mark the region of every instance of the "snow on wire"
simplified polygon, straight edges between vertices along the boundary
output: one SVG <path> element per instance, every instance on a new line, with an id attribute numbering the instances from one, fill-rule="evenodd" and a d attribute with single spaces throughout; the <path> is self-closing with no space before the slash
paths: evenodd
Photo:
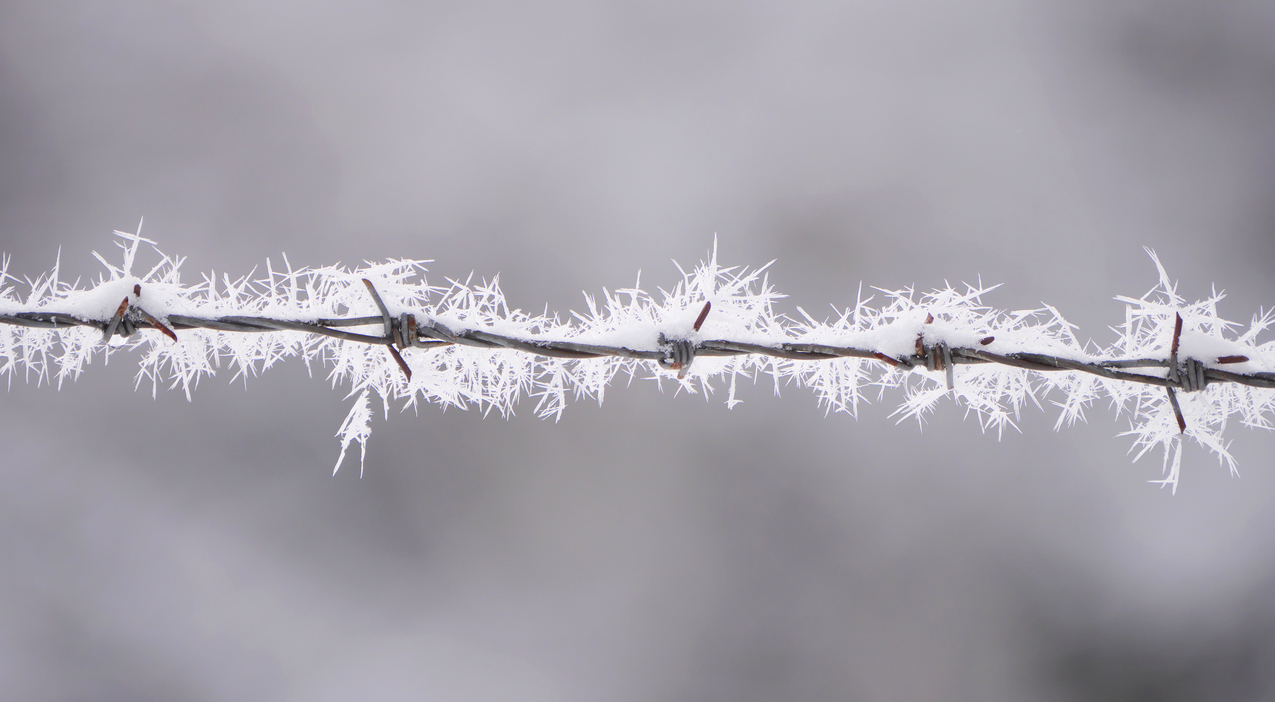
<path id="1" fill-rule="evenodd" d="M 352 269 L 328 267 L 276 270 L 267 262 L 265 278 L 204 275 L 196 285 L 181 284 L 182 258 L 166 256 L 149 239 L 117 231 L 124 258 L 120 267 L 93 253 L 108 271 L 88 290 L 60 281 L 58 265 L 32 282 L 25 300 L 18 298 L 7 257 L 0 261 L 0 376 L 53 383 L 77 378 L 94 357 L 125 349 L 141 351 L 137 385 L 150 380 L 153 396 L 162 382 L 190 397 L 200 379 L 227 365 L 244 380 L 291 356 L 324 366 L 333 385 L 349 383 L 355 404 L 340 429 L 340 466 L 352 442 L 364 453 L 370 432 L 369 394 L 411 409 L 421 402 L 511 413 L 524 394 L 535 399 L 538 416 L 560 418 L 569 396 L 601 400 L 617 374 L 672 382 L 685 391 L 712 393 L 712 380 L 725 380 L 727 407 L 735 406 L 737 380 L 769 376 L 777 388 L 787 383 L 811 388 L 825 410 L 855 414 L 869 395 L 900 387 L 904 399 L 893 416 L 920 420 L 946 396 L 976 413 L 984 430 L 1014 427 L 1024 404 L 1052 397 L 1061 411 L 1055 429 L 1085 419 L 1085 409 L 1102 398 L 1130 419 L 1136 460 L 1157 446 L 1164 454 L 1161 483 L 1177 488 L 1184 435 L 1206 447 L 1236 472 L 1221 433 L 1233 414 L 1246 426 L 1271 429 L 1275 398 L 1275 342 L 1258 345 L 1256 337 L 1275 320 L 1271 311 L 1258 314 L 1242 334 L 1216 313 L 1221 293 L 1191 304 L 1182 299 L 1152 251 L 1160 283 L 1142 298 L 1116 297 L 1127 309 L 1117 342 L 1108 349 L 1077 341 L 1071 326 L 1054 307 L 1003 312 L 981 304 L 982 296 L 996 287 L 945 288 L 918 296 L 912 289 L 885 291 L 878 307 L 862 295 L 833 321 L 820 322 L 798 307 L 802 319 L 790 319 L 774 311 L 777 294 L 761 269 L 720 267 L 715 244 L 707 259 L 658 299 L 638 286 L 586 297 L 586 310 L 567 319 L 510 310 L 497 282 L 427 284 L 423 260 L 393 260 Z M 145 242 L 161 260 L 143 276 L 133 273 L 139 248 Z"/>

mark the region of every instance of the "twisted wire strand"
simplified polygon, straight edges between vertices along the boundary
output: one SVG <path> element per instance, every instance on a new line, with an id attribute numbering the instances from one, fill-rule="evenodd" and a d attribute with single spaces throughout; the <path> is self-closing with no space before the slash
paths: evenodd
<path id="1" fill-rule="evenodd" d="M 176 339 L 172 332 L 198 328 L 229 332 L 258 333 L 297 331 L 355 342 L 387 346 L 394 353 L 407 348 L 430 349 L 452 344 L 492 349 L 504 348 L 551 358 L 585 359 L 609 356 L 660 362 L 671 359 L 668 341 L 658 351 L 530 337 L 521 338 L 480 329 L 452 329 L 432 319 L 416 324 L 413 315 L 390 316 L 367 280 L 383 315 L 320 319 L 305 321 L 253 316 L 226 316 L 206 318 L 169 313 L 167 326 L 133 304 L 114 320 L 83 319 L 69 314 L 54 312 L 17 312 L 0 315 L 0 323 L 37 328 L 57 329 L 85 326 L 102 330 L 104 334 L 130 336 L 133 329 L 156 329 Z M 917 353 L 896 358 L 870 348 L 794 342 L 768 345 L 725 339 L 690 341 L 692 356 L 723 356 L 756 355 L 803 361 L 817 361 L 846 357 L 865 358 L 889 365 L 947 372 L 950 389 L 952 365 L 997 364 L 1039 372 L 1077 371 L 1115 380 L 1157 386 L 1188 392 L 1201 390 L 1210 382 L 1234 383 L 1259 388 L 1275 388 L 1275 373 L 1235 373 L 1205 365 L 1245 362 L 1245 356 L 1225 356 L 1214 359 L 1177 359 L 1176 345 L 1179 323 L 1171 357 L 1081 361 L 1047 354 L 1023 352 L 999 354 L 972 347 L 951 347 L 943 343 L 927 346 L 918 338 Z M 343 330 L 349 327 L 380 325 L 386 330 L 380 336 Z M 1169 368 L 1168 377 L 1131 372 L 1134 368 Z"/>
<path id="2" fill-rule="evenodd" d="M 716 250 L 658 305 L 638 286 L 604 293 L 606 309 L 600 313 L 591 296 L 580 326 L 509 310 L 497 283 L 452 282 L 452 288 L 435 288 L 413 278 L 424 261 L 395 260 L 350 271 L 338 268 L 273 271 L 268 260 L 266 280 L 226 279 L 220 294 L 212 277 L 192 288 L 182 287 L 176 273 L 183 260 L 162 255 L 161 264 L 141 278 L 131 273 L 141 236 L 123 233 L 124 266 L 107 265 L 112 278 L 85 292 L 58 281 L 58 268 L 28 284 L 32 292 L 23 306 L 6 289 L 8 258 L 0 260 L 0 375 L 13 372 L 24 361 L 43 375 L 50 361 L 60 364 L 59 381 L 76 377 L 97 346 L 91 334 L 60 334 L 75 328 L 98 330 L 105 346 L 116 336 L 133 339 L 139 330 L 156 330 L 172 343 L 153 337 L 139 376 L 159 381 L 161 363 L 189 396 L 196 382 L 226 352 L 245 374 L 255 359 L 271 362 L 281 355 L 330 353 L 333 381 L 350 378 L 361 393 L 340 429 L 341 461 L 350 442 L 364 446 L 370 432 L 367 394 L 461 405 L 471 401 L 508 411 L 522 392 L 536 390 L 540 416 L 560 415 L 568 389 L 600 400 L 613 372 L 636 370 L 635 360 L 672 372 L 691 393 L 689 369 L 698 357 L 735 357 L 724 365 L 706 363 L 694 376 L 711 392 L 706 380 L 722 372 L 730 376 L 728 407 L 736 405 L 734 379 L 759 371 L 815 388 L 828 408 L 855 413 L 864 382 L 885 388 L 906 385 L 908 375 L 927 383 L 913 388 L 896 414 L 918 418 L 945 394 L 964 401 L 984 419 L 984 429 L 1010 427 L 1023 401 L 1058 387 L 1068 394 L 1057 426 L 1083 419 L 1083 407 L 1105 393 L 1119 414 L 1130 400 L 1137 459 L 1157 445 L 1165 450 L 1165 484 L 1177 487 L 1182 441 L 1187 435 L 1236 469 L 1220 432 L 1237 412 L 1246 426 L 1271 429 L 1275 395 L 1253 391 L 1275 389 L 1271 344 L 1256 345 L 1256 335 L 1275 322 L 1275 311 L 1256 315 L 1249 331 L 1233 341 L 1222 335 L 1233 324 L 1218 317 L 1215 306 L 1222 294 L 1192 304 L 1181 298 L 1155 254 L 1148 250 L 1160 276 L 1160 284 L 1143 298 L 1116 297 L 1128 306 L 1118 345 L 1088 352 L 1055 308 L 1001 312 L 979 306 L 987 287 L 937 291 L 917 305 L 910 289 L 883 292 L 895 301 L 876 311 L 860 295 L 834 324 L 821 324 L 799 307 L 806 323 L 775 314 L 769 304 L 781 296 L 768 286 L 761 271 L 719 267 Z M 241 346 L 193 330 L 246 335 L 294 331 L 302 336 L 260 340 L 266 346 L 280 342 L 288 346 L 262 354 L 249 339 Z M 523 358 L 455 353 L 459 347 L 520 352 Z M 55 332 L 13 338 L 3 324 Z M 628 361 L 594 366 L 573 362 L 601 358 Z M 968 381 L 956 386 L 956 366 L 969 367 Z M 721 308 L 707 332 L 700 331 L 715 304 Z M 1021 373 L 973 372 L 978 367 L 1014 369 Z M 384 346 L 389 357 L 366 353 L 368 347 Z M 1183 314 L 1190 322 L 1189 340 L 1183 333 Z M 59 336 L 65 351 L 50 352 Z M 1045 313 L 1046 323 L 1023 323 Z M 1205 394 L 1213 383 L 1230 384 Z M 704 305 L 689 325 L 696 304 Z"/>

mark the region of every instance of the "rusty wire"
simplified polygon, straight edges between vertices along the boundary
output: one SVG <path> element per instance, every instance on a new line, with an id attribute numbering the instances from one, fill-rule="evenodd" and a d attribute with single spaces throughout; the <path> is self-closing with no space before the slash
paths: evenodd
<path id="1" fill-rule="evenodd" d="M 534 337 L 515 337 L 481 329 L 453 329 L 436 320 L 405 313 L 393 318 L 370 280 L 363 279 L 381 315 L 293 320 L 254 316 L 195 317 L 177 314 L 163 314 L 166 324 L 126 297 L 110 320 L 86 319 L 59 312 L 14 312 L 0 315 L 0 323 L 49 329 L 85 326 L 102 330 L 105 342 L 114 335 L 129 337 L 138 329 L 156 329 L 177 343 L 179 331 L 200 328 L 228 332 L 258 333 L 296 331 L 354 342 L 385 346 L 410 381 L 411 371 L 400 352 L 412 348 L 429 350 L 452 344 L 491 349 L 508 349 L 551 358 L 588 359 L 609 356 L 652 361 L 683 376 L 695 356 L 759 355 L 798 361 L 820 361 L 841 358 L 862 358 L 905 369 L 919 368 L 944 373 L 948 390 L 953 389 L 955 365 L 996 364 L 1039 372 L 1073 371 L 1096 375 L 1107 379 L 1165 387 L 1181 431 L 1185 431 L 1185 422 L 1174 391 L 1199 392 L 1213 382 L 1232 383 L 1261 388 L 1275 388 L 1275 372 L 1235 373 L 1211 366 L 1247 362 L 1247 356 L 1235 355 L 1199 359 L 1178 357 L 1178 344 L 1183 322 L 1178 314 L 1168 358 L 1103 359 L 1082 360 L 1032 352 L 994 353 L 978 347 L 954 347 L 944 343 L 929 344 L 918 334 L 914 355 L 891 356 L 871 348 L 792 342 L 766 345 L 725 339 L 696 340 L 659 338 L 657 351 Z M 380 335 L 350 332 L 344 328 L 381 325 Z M 1130 371 L 1138 368 L 1167 368 L 1165 377 Z M 693 328 L 698 331 L 712 305 L 706 303 Z M 994 335 L 980 339 L 979 346 L 991 345 Z M 140 295 L 140 284 L 133 292 Z"/>

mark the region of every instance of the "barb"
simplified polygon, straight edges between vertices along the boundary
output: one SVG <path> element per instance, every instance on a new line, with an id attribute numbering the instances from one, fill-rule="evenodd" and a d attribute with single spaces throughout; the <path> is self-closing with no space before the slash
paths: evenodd
<path id="1" fill-rule="evenodd" d="M 380 295 L 371 281 L 364 277 L 362 281 L 370 293 L 382 317 L 384 328 L 384 339 L 389 353 L 406 377 L 409 383 L 412 378 L 412 371 L 394 344 L 397 344 L 405 348 L 409 345 L 406 341 L 408 332 L 400 326 L 396 329 L 396 325 Z M 404 322 L 408 316 L 405 312 L 401 317 Z"/>
<path id="2" fill-rule="evenodd" d="M 115 332 L 122 320 L 124 314 L 129 306 L 130 299 L 126 296 L 121 302 L 114 315 L 105 326 L 103 337 L 103 343 L 108 342 Z M 68 316 L 69 321 L 73 324 L 82 322 Z M 15 321 L 11 323 L 19 323 Z"/>
<path id="3" fill-rule="evenodd" d="M 706 319 L 708 314 L 711 309 L 711 301 L 706 301 L 693 326 L 693 330 L 696 332 L 700 331 L 702 325 Z"/>
<path id="4" fill-rule="evenodd" d="M 833 322 L 793 321 L 773 311 L 776 294 L 755 271 L 720 268 L 714 252 L 660 303 L 637 287 L 606 294 L 601 306 L 588 297 L 588 311 L 569 322 L 509 310 L 496 284 L 429 286 L 420 278 L 421 261 L 393 261 L 352 271 L 334 268 L 275 273 L 259 281 L 206 278 L 200 286 L 182 287 L 176 274 L 181 260 L 167 258 L 143 280 L 128 273 L 140 238 L 125 234 L 126 265 L 88 291 L 61 284 L 53 274 L 36 280 L 26 301 L 17 301 L 0 270 L 0 375 L 25 367 L 43 381 L 55 369 L 59 381 L 75 377 L 94 354 L 115 348 L 77 335 L 76 327 L 99 331 L 104 342 L 122 334 L 128 347 L 148 346 L 140 374 L 155 381 L 169 377 L 187 392 L 227 356 L 245 378 L 280 358 L 295 355 L 330 363 L 332 380 L 350 382 L 354 393 L 455 405 L 475 404 L 508 412 L 522 393 L 540 397 L 537 413 L 560 417 L 567 393 L 599 398 L 617 372 L 674 378 L 686 392 L 710 392 L 712 378 L 730 378 L 729 404 L 736 404 L 735 378 L 764 376 L 813 388 L 827 409 L 854 414 L 867 386 L 902 387 L 908 394 L 897 414 L 920 419 L 944 396 L 973 409 L 986 428 L 1014 427 L 1020 406 L 1055 390 L 1063 394 L 1061 423 L 1083 419 L 1084 408 L 1104 395 L 1130 416 L 1141 452 L 1157 445 L 1171 451 L 1191 420 L 1191 436 L 1230 462 L 1220 435 L 1227 417 L 1238 413 L 1247 426 L 1275 427 L 1275 345 L 1258 346 L 1254 337 L 1275 319 L 1265 314 L 1241 337 L 1227 340 L 1221 332 L 1233 326 L 1216 316 L 1217 299 L 1187 305 L 1161 271 L 1161 284 L 1144 298 L 1118 298 L 1128 309 L 1118 344 L 1106 350 L 1080 344 L 1056 309 L 1003 313 L 982 306 L 979 298 L 991 288 L 934 291 L 918 301 L 911 290 L 886 292 L 885 305 L 873 309 L 863 299 Z M 342 427 L 343 445 L 366 438 L 366 411 Z M 169 341 L 158 346 L 159 336 L 136 333 L 155 329 Z"/>

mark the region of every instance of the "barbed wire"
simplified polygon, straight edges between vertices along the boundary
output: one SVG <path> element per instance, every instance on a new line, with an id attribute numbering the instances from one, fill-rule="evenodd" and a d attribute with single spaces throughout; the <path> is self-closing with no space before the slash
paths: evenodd
<path id="1" fill-rule="evenodd" d="M 616 373 L 638 374 L 649 368 L 655 381 L 675 373 L 681 390 L 712 392 L 711 378 L 728 379 L 727 407 L 736 405 L 735 379 L 764 376 L 812 388 L 827 409 L 856 415 L 865 388 L 903 388 L 907 397 L 894 415 L 920 419 L 946 396 L 976 413 L 984 429 L 1014 427 L 1021 407 L 1057 390 L 1064 394 L 1056 428 L 1085 419 L 1085 408 L 1105 395 L 1118 415 L 1130 407 L 1137 458 L 1158 445 L 1165 450 L 1165 484 L 1177 486 L 1183 436 L 1205 446 L 1236 471 L 1222 433 L 1233 415 L 1248 427 L 1275 429 L 1275 343 L 1258 344 L 1257 335 L 1275 323 L 1275 311 L 1255 315 L 1248 331 L 1228 339 L 1235 325 L 1217 315 L 1220 292 L 1191 304 L 1181 297 L 1152 251 L 1160 283 L 1142 298 L 1117 297 L 1127 308 L 1118 343 L 1108 348 L 1080 341 L 1055 307 L 1004 312 L 983 305 L 980 297 L 995 287 L 944 288 L 914 299 L 914 290 L 884 291 L 887 304 L 871 308 L 861 292 L 836 320 L 794 319 L 773 309 L 779 297 L 759 269 L 719 267 L 716 249 L 658 302 L 638 285 L 605 293 L 600 306 L 586 294 L 587 310 L 563 322 L 554 314 L 530 315 L 509 308 L 497 282 L 450 281 L 450 288 L 426 285 L 424 261 L 393 260 L 349 270 L 339 267 L 277 271 L 266 261 L 266 277 L 216 280 L 211 274 L 194 287 L 182 284 L 179 273 L 183 259 L 167 256 L 145 276 L 132 273 L 141 235 L 119 233 L 125 264 L 116 267 L 95 253 L 111 274 L 87 289 L 59 281 L 59 266 L 31 281 L 25 302 L 15 296 L 7 258 L 0 258 L 0 377 L 32 372 L 39 383 L 56 367 L 58 383 L 76 378 L 93 357 L 124 346 L 144 349 L 138 378 L 182 386 L 189 398 L 200 377 L 215 374 L 226 359 L 246 378 L 291 355 L 331 365 L 330 382 L 348 381 L 359 396 L 341 428 L 341 462 L 351 441 L 365 448 L 370 429 L 369 392 L 412 408 L 420 400 L 451 406 L 477 405 L 509 414 L 524 393 L 538 397 L 537 415 L 561 417 L 568 392 L 600 401 Z"/>
<path id="2" fill-rule="evenodd" d="M 1178 313 L 1168 358 L 1106 359 L 1081 360 L 1034 352 L 994 353 L 979 348 L 951 346 L 944 342 L 927 343 L 922 333 L 917 335 L 915 355 L 891 356 L 877 349 L 796 342 L 767 345 L 727 339 L 687 340 L 658 336 L 658 351 L 530 337 L 519 338 L 481 329 L 450 328 L 438 321 L 408 313 L 392 316 L 372 282 L 364 277 L 363 282 L 382 315 L 308 320 L 291 320 L 257 316 L 224 316 L 207 318 L 176 314 L 163 315 L 170 322 L 166 325 L 134 300 L 141 297 L 141 283 L 134 286 L 134 298 L 124 297 L 114 316 L 107 320 L 87 319 L 61 312 L 12 312 L 0 315 L 0 323 L 49 329 L 85 326 L 102 330 L 104 344 L 114 335 L 129 337 L 139 329 L 154 329 L 178 343 L 177 331 L 195 329 L 248 333 L 296 331 L 360 343 L 385 346 L 410 382 L 412 372 L 400 352 L 410 348 L 429 350 L 452 344 L 491 349 L 508 349 L 550 358 L 575 359 L 614 357 L 653 361 L 683 377 L 696 356 L 717 357 L 752 355 L 811 362 L 847 357 L 874 360 L 892 367 L 944 373 L 948 391 L 954 388 L 954 368 L 958 365 L 996 364 L 1038 372 L 1078 371 L 1113 380 L 1165 387 L 1181 432 L 1187 427 L 1174 391 L 1195 392 L 1205 390 L 1210 382 L 1234 383 L 1259 388 L 1275 389 L 1275 373 L 1235 373 L 1208 366 L 1248 362 L 1248 356 L 1231 354 L 1207 359 L 1177 357 L 1183 319 Z M 377 325 L 384 327 L 381 335 L 353 333 L 342 328 Z M 1130 372 L 1130 368 L 1168 368 L 1167 377 Z M 705 303 L 692 329 L 698 333 L 711 309 L 711 302 Z M 995 336 L 982 337 L 980 345 L 991 345 Z"/>

